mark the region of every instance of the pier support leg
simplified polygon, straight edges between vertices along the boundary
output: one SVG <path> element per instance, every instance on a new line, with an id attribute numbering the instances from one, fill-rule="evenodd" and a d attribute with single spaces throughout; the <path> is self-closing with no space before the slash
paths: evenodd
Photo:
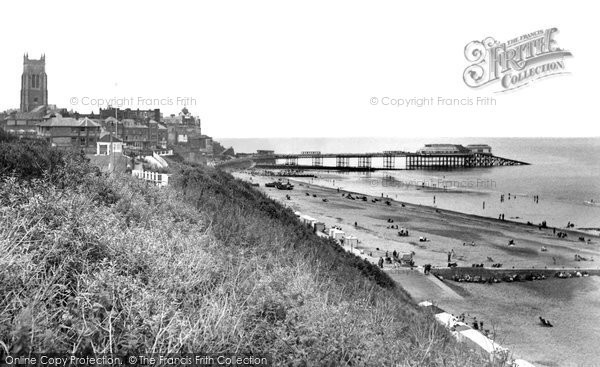
<path id="1" fill-rule="evenodd" d="M 394 169 L 395 165 L 395 157 L 393 156 L 384 156 L 383 159 L 383 167 L 386 169 Z"/>
<path id="2" fill-rule="evenodd" d="M 320 156 L 315 156 L 313 157 L 312 158 L 312 165 L 316 167 L 322 167 L 323 158 Z"/>

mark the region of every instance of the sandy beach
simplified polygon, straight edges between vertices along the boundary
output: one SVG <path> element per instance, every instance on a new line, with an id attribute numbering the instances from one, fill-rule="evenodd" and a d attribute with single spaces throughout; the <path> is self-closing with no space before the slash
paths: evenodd
<path id="1" fill-rule="evenodd" d="M 329 227 L 338 225 L 348 234 L 355 235 L 360 241 L 358 247 L 370 261 L 375 262 L 387 252 L 413 253 L 416 265 L 432 264 L 437 267 L 446 267 L 448 252 L 454 250 L 453 262 L 461 266 L 483 263 L 487 268 L 493 263 L 501 263 L 504 268 L 569 268 L 596 269 L 600 267 L 600 238 L 585 233 L 586 242 L 577 240 L 583 233 L 561 229 L 569 235 L 562 239 L 555 236 L 552 229 L 540 229 L 534 226 L 482 217 L 390 200 L 390 206 L 383 200 L 372 202 L 373 196 L 369 196 L 367 201 L 343 198 L 344 191 L 314 185 L 290 179 L 295 186 L 293 190 L 285 191 L 274 188 L 265 188 L 264 184 L 278 178 L 254 175 L 244 172 L 233 172 L 236 177 L 255 183 L 268 195 L 294 210 L 318 219 Z M 454 314 L 465 313 L 486 323 L 486 327 L 495 332 L 496 340 L 511 350 L 516 356 L 541 366 L 564 366 L 600 362 L 593 351 L 600 349 L 600 277 L 565 279 L 551 279 L 530 282 L 487 284 L 459 283 L 451 281 L 442 282 L 432 276 L 426 277 L 416 270 L 395 270 L 387 264 L 385 269 L 416 301 L 427 300 Z M 544 328 L 539 325 L 538 316 L 544 316 L 555 322 L 555 328 Z M 399 237 L 392 225 L 409 230 L 409 236 Z M 576 254 L 588 261 L 575 261 Z M 513 240 L 516 246 L 508 247 L 508 240 Z M 418 241 L 420 237 L 427 237 L 427 242 Z"/>

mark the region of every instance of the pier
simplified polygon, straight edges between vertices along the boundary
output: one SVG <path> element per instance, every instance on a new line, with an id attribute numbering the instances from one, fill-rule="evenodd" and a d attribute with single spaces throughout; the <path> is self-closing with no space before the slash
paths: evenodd
<path id="1" fill-rule="evenodd" d="M 391 151 L 371 153 L 323 153 L 314 151 L 297 154 L 257 154 L 252 157 L 257 167 L 263 168 L 324 169 L 351 171 L 399 170 L 468 168 L 483 167 L 528 165 L 528 163 L 512 159 L 495 156 L 490 153 L 484 153 L 461 150 L 454 152 L 418 152 L 414 153 L 401 151 Z"/>

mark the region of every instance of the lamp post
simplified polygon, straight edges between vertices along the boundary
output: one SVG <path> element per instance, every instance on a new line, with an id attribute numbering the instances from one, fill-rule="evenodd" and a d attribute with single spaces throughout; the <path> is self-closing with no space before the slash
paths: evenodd
<path id="1" fill-rule="evenodd" d="M 113 140 L 113 136 L 112 131 L 109 130 L 110 139 L 110 143 L 109 147 L 111 156 L 111 170 L 114 174 L 115 169 L 114 150 Z M 115 136 L 117 135 L 117 131 L 118 123 L 115 122 L 119 121 L 117 119 L 117 110 L 115 107 L 115 121 L 111 121 L 110 125 L 115 127 Z M 108 107 L 111 108 L 110 104 Z"/>

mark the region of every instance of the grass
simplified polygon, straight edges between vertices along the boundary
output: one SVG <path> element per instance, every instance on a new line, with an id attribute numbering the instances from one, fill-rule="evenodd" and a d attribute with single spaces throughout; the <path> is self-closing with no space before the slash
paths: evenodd
<path id="1" fill-rule="evenodd" d="M 33 352 L 106 353 L 121 354 L 144 353 L 225 353 L 270 355 L 275 365 L 306 366 L 320 365 L 481 366 L 486 359 L 458 344 L 428 313 L 417 308 L 407 294 L 374 266 L 342 250 L 332 242 L 317 237 L 296 220 L 292 212 L 222 171 L 170 162 L 177 172 L 172 187 L 158 189 L 125 175 L 109 176 L 92 167 L 83 156 L 59 152 L 56 160 L 31 173 L 23 162 L 38 157 L 25 149 L 8 157 L 21 163 L 0 161 L 4 175 L 0 183 L 0 295 L 0 354 L 25 355 Z M 0 136 L 0 154 L 29 143 Z M 37 153 L 53 150 L 40 144 Z"/>

